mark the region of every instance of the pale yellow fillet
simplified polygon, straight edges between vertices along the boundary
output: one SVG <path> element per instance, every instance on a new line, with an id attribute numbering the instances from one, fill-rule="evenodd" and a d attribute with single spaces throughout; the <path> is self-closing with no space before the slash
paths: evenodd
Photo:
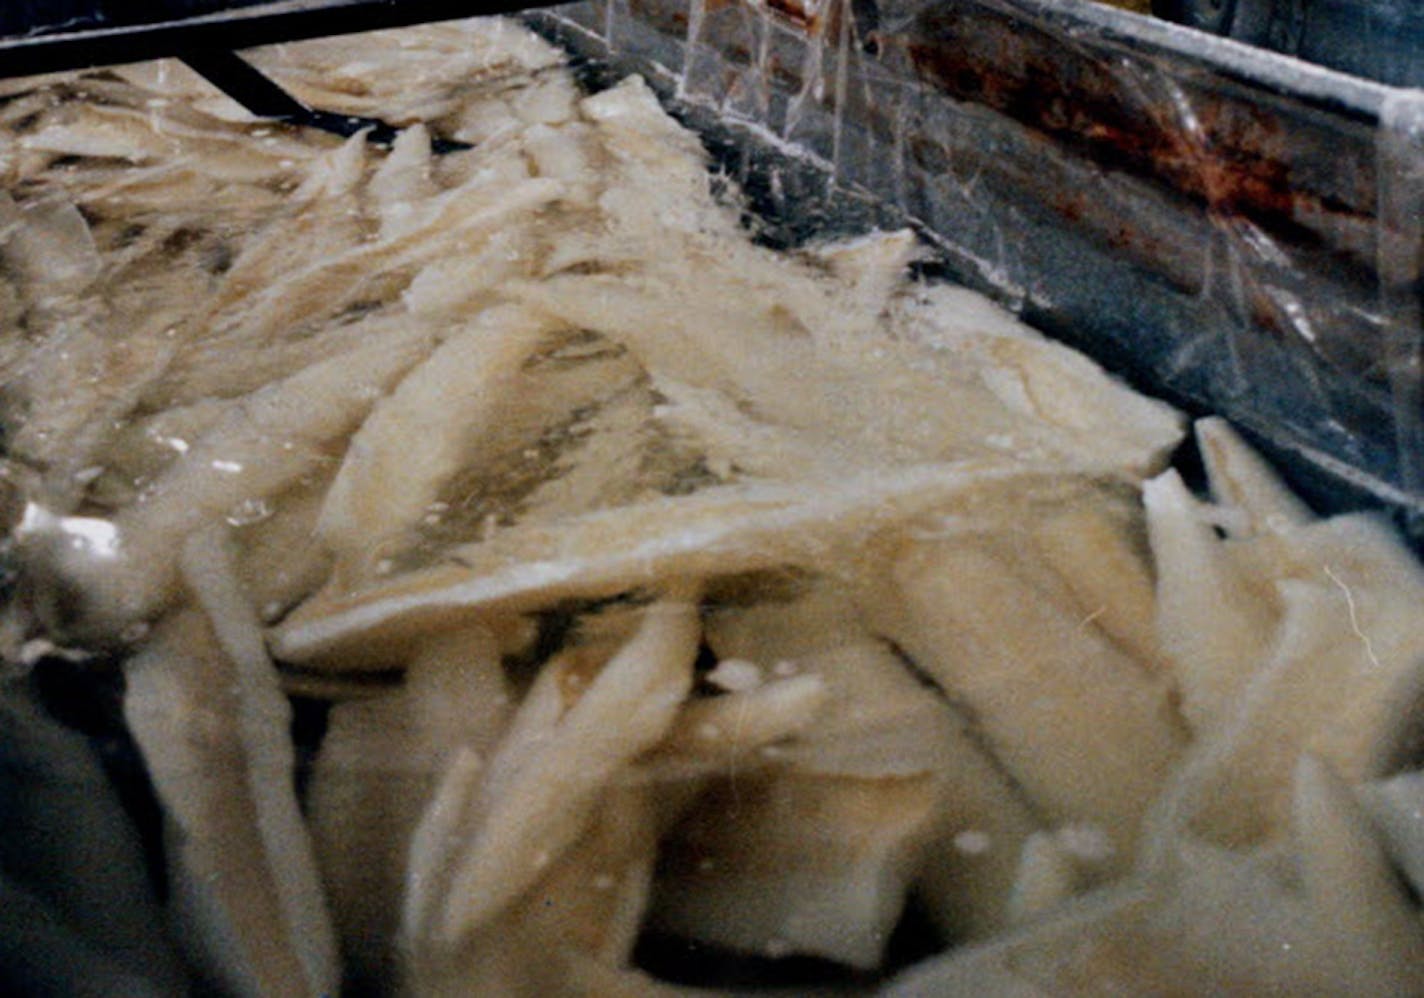
<path id="1" fill-rule="evenodd" d="M 605 156 L 594 129 L 585 122 L 572 122 L 561 125 L 534 125 L 525 134 L 524 147 L 533 175 L 558 179 L 569 186 L 572 202 L 582 208 L 592 208 L 598 191 L 599 164 Z"/>
<path id="2" fill-rule="evenodd" d="M 1273 469 L 1245 443 L 1229 423 L 1217 416 L 1197 420 L 1194 427 L 1197 441 L 1207 470 L 1214 499 L 1244 517 L 1244 528 L 1251 533 L 1278 532 L 1308 523 L 1313 517 L 1308 507 L 1287 488 Z"/>
<path id="3" fill-rule="evenodd" d="M 381 237 L 388 238 L 404 233 L 421 219 L 416 206 L 434 196 L 438 191 L 433 175 L 430 131 L 422 124 L 416 124 L 401 131 L 386 158 L 382 160 L 370 178 L 369 188 L 375 214 L 379 217 Z"/>
<path id="4" fill-rule="evenodd" d="M 897 338 L 930 349 L 942 361 L 936 372 L 947 381 L 956 367 L 971 370 L 998 405 L 1022 418 L 1008 440 L 991 437 L 988 442 L 1035 460 L 1065 452 L 1084 462 L 1099 461 L 1140 476 L 1161 470 L 1183 437 L 1183 416 L 1166 404 L 1133 391 L 1082 354 L 1050 340 L 984 296 L 959 286 L 940 284 L 917 287 L 895 300 L 890 326 Z"/>
<path id="5" fill-rule="evenodd" d="M 1361 804 L 1366 808 L 1387 844 L 1392 859 L 1416 893 L 1424 893 L 1424 772 L 1416 770 L 1395 774 L 1387 778 L 1357 788 Z"/>
<path id="6" fill-rule="evenodd" d="M 221 418 L 235 403 L 228 399 L 208 398 L 200 402 L 168 408 L 149 414 L 133 416 L 111 438 L 105 457 L 103 473 L 95 480 L 88 498 L 104 507 L 116 507 L 131 504 L 141 489 L 157 477 Z"/>
<path id="7" fill-rule="evenodd" d="M 349 980 L 360 986 L 377 987 L 396 979 L 399 963 L 396 941 L 407 876 L 407 859 L 416 825 L 434 795 L 438 777 L 458 750 L 485 757 L 502 733 L 515 702 L 501 669 L 497 639 L 483 628 L 472 628 L 425 642 L 412 658 L 401 687 L 391 693 L 333 705 L 310 787 L 308 808 L 318 862 L 342 945 Z"/>
<path id="8" fill-rule="evenodd" d="M 1081 890 L 1083 878 L 1072 857 L 1052 833 L 1038 831 L 1024 839 L 1019 865 L 1007 904 L 1009 922 L 1020 924 L 1030 922 L 1071 898 Z"/>
<path id="9" fill-rule="evenodd" d="M 813 726 L 824 707 L 827 694 L 824 682 L 816 673 L 775 679 L 750 690 L 692 700 L 681 710 L 671 732 L 642 764 L 650 778 L 663 780 L 713 776 L 734 768 L 780 765 L 788 750 L 773 744 L 800 735 Z"/>
<path id="10" fill-rule="evenodd" d="M 430 349 L 430 336 L 419 327 L 358 348 L 256 392 L 226 414 L 165 471 L 141 499 L 113 518 L 119 536 L 117 557 L 57 566 L 63 575 L 46 583 L 53 586 L 83 585 L 84 602 L 78 619 L 64 622 L 76 635 L 112 643 L 126 627 L 164 607 L 174 596 L 176 549 L 187 534 L 217 519 L 242 503 L 274 495 L 324 463 L 323 447 L 352 431 L 395 380 Z"/>
<path id="11" fill-rule="evenodd" d="M 1202 504 L 1190 496 L 1176 471 L 1170 470 L 1144 484 L 1143 499 L 1156 571 L 1157 640 L 1171 662 L 1180 688 L 1181 711 L 1193 731 L 1204 736 L 1218 731 L 1228 718 L 1243 687 L 1268 654 L 1279 617 L 1277 599 L 1268 582 L 1252 576 L 1237 548 L 1220 542 Z"/>
<path id="12" fill-rule="evenodd" d="M 488 539 L 504 526 L 545 523 L 673 490 L 695 460 L 648 421 L 654 402 L 640 367 L 622 350 L 591 333 L 562 329 L 542 340 L 527 358 L 503 372 L 496 387 L 503 402 L 495 418 L 479 419 L 479 433 L 450 433 L 466 445 L 451 463 L 459 468 L 435 489 L 437 498 L 410 529 L 388 539 L 374 565 L 380 575 L 438 562 L 451 548 L 473 540 Z M 460 401 L 483 416 L 491 415 L 475 399 Z"/>
<path id="13" fill-rule="evenodd" d="M 325 468 L 271 499 L 253 500 L 230 511 L 225 519 L 233 528 L 237 572 L 250 600 L 262 621 L 269 624 L 284 615 L 291 607 L 314 593 L 329 576 L 332 565 L 332 555 L 317 537 L 314 529 L 330 477 Z"/>
<path id="14" fill-rule="evenodd" d="M 1139 517 L 1081 505 L 1055 516 L 1037 526 L 1034 537 L 1045 560 L 1070 590 L 1080 611 L 1143 669 L 1162 674 L 1168 667 L 1159 643 L 1153 566 L 1143 539 L 1133 535 L 1133 527 L 1140 527 Z"/>
<path id="15" fill-rule="evenodd" d="M 944 699 L 909 671 L 887 643 L 868 632 L 853 601 L 822 586 L 789 604 L 772 603 L 716 614 L 708 622 L 708 642 L 715 652 L 754 664 L 768 677 L 815 677 L 825 686 L 826 702 L 818 714 L 816 726 L 776 755 L 800 772 L 872 778 L 938 772 L 956 764 L 956 756 L 969 747 L 958 730 L 961 723 Z"/>
<path id="16" fill-rule="evenodd" d="M 864 236 L 812 246 L 806 251 L 812 259 L 826 266 L 829 271 L 850 287 L 861 308 L 874 314 L 882 310 L 899 290 L 909 266 L 923 254 L 915 233 L 908 228 L 889 232 L 875 231 Z"/>
<path id="17" fill-rule="evenodd" d="M 412 314 L 440 321 L 463 321 L 489 301 L 498 299 L 498 294 L 507 282 L 526 277 L 530 269 L 539 264 L 546 250 L 543 239 L 532 226 L 509 226 L 492 233 L 479 245 L 466 252 L 442 256 L 419 265 L 402 294 L 402 301 Z"/>
<path id="18" fill-rule="evenodd" d="M 89 226 L 76 206 L 64 198 L 17 204 L 8 193 L 0 192 L 0 259 L 4 260 L 11 278 L 28 298 L 36 300 L 80 292 L 98 276 L 102 262 Z"/>
<path id="19" fill-rule="evenodd" d="M 1044 820 L 1022 790 L 962 723 L 953 730 L 950 757 L 937 775 L 942 785 L 932 837 L 922 852 L 912 888 L 932 923 L 952 945 L 986 938 L 1004 929 L 1014 920 L 1014 891 L 1022 875 L 1021 853 Z"/>
<path id="20" fill-rule="evenodd" d="M 901 825 L 902 842 L 886 839 L 878 859 L 887 865 L 872 879 L 886 899 L 914 887 L 934 923 L 951 938 L 984 935 L 1003 925 L 1005 900 L 1019 844 L 1034 824 L 1028 806 L 971 736 L 955 710 L 907 669 L 886 644 L 866 631 L 855 603 L 820 586 L 788 605 L 770 604 L 718 614 L 708 622 L 708 641 L 715 650 L 759 667 L 769 677 L 785 674 L 821 680 L 826 692 L 814 726 L 767 756 L 785 772 L 760 775 L 774 795 L 784 777 L 809 795 L 865 795 L 930 805 L 927 817 Z M 812 839 L 805 844 L 806 870 L 788 861 L 783 876 L 815 885 L 822 847 Z M 823 955 L 838 953 L 847 934 L 843 926 L 823 937 L 807 936 L 800 941 Z M 780 902 L 787 922 L 800 924 L 797 890 L 789 886 L 772 892 L 793 899 Z M 903 781 L 922 776 L 933 777 L 916 795 L 890 781 L 878 788 L 871 780 Z M 737 770 L 754 768 L 757 760 L 727 759 L 728 781 L 734 793 Z M 887 926 L 860 924 L 861 938 L 883 937 Z M 865 918 L 898 906 L 858 908 Z M 760 929 L 767 938 L 777 937 L 778 925 Z M 707 891 L 715 894 L 721 881 L 709 877 Z M 696 897 L 679 899 L 678 906 L 694 907 Z M 854 959 L 864 959 L 866 950 L 852 951 Z M 779 822 L 784 817 L 771 811 L 766 817 Z M 795 831 L 815 836 L 809 826 Z"/>
<path id="21" fill-rule="evenodd" d="M 680 993 L 680 989 L 664 989 L 637 971 L 625 969 L 644 915 L 660 828 L 647 788 L 610 788 L 588 820 L 588 828 L 568 852 L 551 860 L 523 896 L 503 914 L 453 947 L 438 939 L 421 938 L 408 941 L 409 964 L 402 978 L 407 993 L 423 995 L 495 995 L 504 996 L 581 995 L 589 998 Z"/>
<path id="22" fill-rule="evenodd" d="M 474 246 L 517 221 L 523 213 L 539 210 L 558 198 L 563 188 L 558 181 L 536 178 L 507 183 L 496 179 L 448 191 L 423 207 L 428 216 L 413 230 L 372 242 L 360 241 L 352 247 L 314 261 L 304 255 L 298 268 L 270 287 L 248 298 L 240 314 L 218 326 L 207 348 L 210 352 L 226 341 L 273 342 L 285 334 L 317 322 L 328 322 L 342 310 L 367 298 L 393 298 L 409 284 L 413 270 L 463 247 Z"/>
<path id="23" fill-rule="evenodd" d="M 1179 756 L 1183 741 L 1171 723 L 1165 690 L 1104 638 L 1086 627 L 1075 609 L 1056 605 L 1033 587 L 1004 554 L 971 538 L 907 545 L 893 563 L 889 580 L 897 609 L 884 613 L 884 630 L 957 701 L 966 704 L 991 749 L 1043 813 L 1054 822 L 1089 822 L 1101 828 L 1111 844 L 1110 866 L 1121 869 L 1130 863 L 1142 817 Z"/>
<path id="24" fill-rule="evenodd" d="M 180 223 L 185 219 L 206 219 L 218 211 L 224 216 L 219 223 L 225 232 L 240 231 L 250 220 L 265 217 L 283 206 L 284 198 L 271 188 L 292 182 L 301 171 L 296 161 L 278 160 L 271 177 L 245 182 L 229 182 L 203 172 L 181 160 L 142 166 L 126 165 L 96 171 L 93 188 L 76 192 L 79 199 L 89 208 L 120 215 L 164 212 Z M 195 289 L 191 281 L 187 286 L 190 293 Z M 123 288 L 115 288 L 113 293 L 122 294 Z M 175 303 L 168 301 L 166 306 L 171 309 Z"/>
<path id="25" fill-rule="evenodd" d="M 655 928 L 762 956 L 815 955 L 858 967 L 875 967 L 903 904 L 903 892 L 918 865 L 921 848 L 932 826 L 938 792 L 934 775 L 873 778 L 807 776 L 794 772 L 740 774 L 731 767 L 662 843 L 662 873 L 650 918 Z"/>
<path id="26" fill-rule="evenodd" d="M 781 451 L 803 450 L 802 464 L 817 458 L 852 469 L 978 457 L 1101 466 L 1105 472 L 1138 463 L 1141 458 L 1086 444 L 1077 431 L 1052 427 L 1001 402 L 978 378 L 946 356 L 891 340 L 872 340 L 849 333 L 840 338 L 797 317 L 809 299 L 820 310 L 838 316 L 827 280 L 808 270 L 777 275 L 799 292 L 748 293 L 741 271 L 711 258 L 694 270 L 665 268 L 647 273 L 564 275 L 510 286 L 506 292 L 575 326 L 592 329 L 627 347 L 659 383 L 687 386 L 678 401 L 685 406 L 701 395 L 722 410 L 740 410 L 753 431 L 740 441 L 728 434 L 721 461 L 779 476 L 760 444 L 774 432 L 789 441 Z M 748 260 L 746 266 L 767 269 L 763 260 Z"/>
<path id="27" fill-rule="evenodd" d="M 151 110 L 78 103 L 61 105 L 39 129 L 19 139 L 23 149 L 55 155 L 67 155 L 117 159 L 135 164 L 172 158 L 181 151 L 187 153 L 193 166 L 220 180 L 235 181 L 266 179 L 285 170 L 281 160 L 312 155 L 308 144 L 291 143 L 288 148 L 272 148 L 253 143 L 242 128 L 216 127 L 210 118 L 196 123 L 172 112 L 158 116 Z"/>
<path id="28" fill-rule="evenodd" d="M 462 88 L 486 83 L 493 92 L 516 88 L 532 73 L 562 65 L 566 57 L 552 45 L 512 21 L 477 19 L 412 27 L 398 31 L 380 31 L 266 47 L 252 51 L 253 63 L 279 80 L 298 98 L 341 113 L 384 116 L 397 125 L 408 120 L 430 120 L 431 112 L 463 103 L 454 99 Z"/>
<path id="29" fill-rule="evenodd" d="M 296 768 L 289 731 L 291 707 L 281 692 L 274 665 L 267 656 L 259 619 L 236 574 L 231 546 L 223 526 L 213 526 L 193 533 L 185 542 L 179 561 L 183 580 L 193 599 L 206 616 L 218 648 L 234 666 L 240 699 L 238 729 L 245 753 L 265 854 L 277 882 L 285 920 L 298 949 L 309 983 L 324 994 L 341 979 L 335 940 L 317 871 L 308 829 L 293 789 L 284 778 Z"/>
<path id="30" fill-rule="evenodd" d="M 425 318 L 392 309 L 379 311 L 302 336 L 272 342 L 256 336 L 217 336 L 205 342 L 200 336 L 187 350 L 180 352 L 145 396 L 144 408 L 159 408 L 160 412 L 200 408 L 217 403 L 233 401 L 273 383 L 294 376 L 310 366 L 348 355 L 375 340 L 396 338 L 415 329 L 424 327 L 434 339 L 440 331 Z"/>
<path id="31" fill-rule="evenodd" d="M 361 241 L 363 231 L 357 188 L 368 160 L 365 143 L 353 138 L 305 162 L 301 185 L 264 228 L 246 241 L 203 311 L 213 318 L 280 287 L 315 257 L 319 259 L 349 251 Z"/>
<path id="32" fill-rule="evenodd" d="M 1299 852 L 1302 887 L 1312 904 L 1311 913 L 1323 937 L 1332 938 L 1352 953 L 1351 972 L 1344 982 L 1352 994 L 1383 994 L 1382 984 L 1393 994 L 1424 993 L 1424 928 L 1416 905 L 1409 901 L 1369 819 L 1352 792 L 1326 764 L 1308 754 L 1301 756 L 1294 773 L 1293 832 Z"/>
<path id="33" fill-rule="evenodd" d="M 428 936 L 441 945 L 453 945 L 488 924 L 533 884 L 544 869 L 574 844 L 585 828 L 605 787 L 620 769 L 664 736 L 689 688 L 699 633 L 694 606 L 681 597 L 651 605 L 637 633 L 565 707 L 556 703 L 562 671 L 557 663 L 546 666 L 490 763 L 479 790 L 470 798 L 459 840 L 434 843 L 450 853 L 445 879 L 426 900 L 426 910 L 408 909 L 407 928 L 416 937 Z"/>
<path id="34" fill-rule="evenodd" d="M 361 651 L 463 620 L 534 608 L 562 598 L 608 595 L 666 578 L 707 576 L 789 565 L 832 565 L 841 543 L 860 543 L 880 529 L 932 511 L 998 518 L 1020 499 L 1083 489 L 1082 481 L 1049 472 L 973 463 L 931 466 L 817 484 L 724 486 L 686 496 L 661 498 L 555 522 L 497 532 L 490 541 L 451 550 L 444 564 L 380 582 L 353 594 L 318 598 L 299 608 L 271 635 L 275 654 L 285 660 L 359 663 Z"/>
<path id="35" fill-rule="evenodd" d="M 1200 835 L 1225 843 L 1250 844 L 1282 829 L 1288 815 L 1290 778 L 1300 753 L 1309 750 L 1354 783 L 1380 775 L 1399 750 L 1424 691 L 1419 672 L 1424 643 L 1416 625 L 1424 590 L 1424 574 L 1402 549 L 1388 527 L 1372 516 L 1352 515 L 1319 522 L 1280 537 L 1281 550 L 1273 562 L 1283 612 L 1273 651 L 1244 683 L 1219 733 L 1192 754 L 1170 797 L 1170 809 Z"/>
<path id="36" fill-rule="evenodd" d="M 913 695 L 916 685 L 882 648 L 887 660 L 874 660 L 873 642 L 855 628 L 850 603 L 811 598 L 786 607 L 770 606 L 720 615 L 709 626 L 708 643 L 725 658 L 708 677 L 740 689 L 689 707 L 680 720 L 697 726 L 675 737 L 725 745 L 713 787 L 665 844 L 667 871 L 653 915 L 656 924 L 682 935 L 760 954 L 803 953 L 868 967 L 876 962 L 917 864 L 917 850 L 931 826 L 937 793 L 933 759 L 942 755 L 948 718 L 926 690 L 919 702 Z M 797 680 L 817 682 L 817 724 L 786 744 L 748 753 L 747 749 L 764 740 L 765 702 L 790 692 Z M 877 720 L 907 727 L 905 744 L 919 743 L 908 760 L 876 753 Z M 824 835 L 827 827 L 861 826 L 855 815 L 880 806 L 896 819 L 852 834 L 858 845 L 849 849 Z M 869 690 L 898 699 L 874 704 L 872 716 L 862 716 L 857 693 Z M 840 647 L 837 631 L 859 639 L 862 647 Z M 730 824 L 717 818 L 730 808 L 738 817 Z"/>
<path id="37" fill-rule="evenodd" d="M 238 678 L 239 665 L 223 653 L 202 613 L 183 610 L 160 625 L 150 643 L 126 665 L 125 714 L 165 810 L 175 909 L 184 916 L 187 929 L 180 938 L 194 964 L 234 995 L 321 995 L 335 987 L 334 965 L 309 962 L 325 946 L 320 936 L 300 936 L 288 904 L 297 884 L 283 883 L 281 866 L 301 856 L 269 853 L 277 843 L 264 834 L 263 807 L 290 793 L 290 764 L 272 770 L 272 748 L 286 738 L 287 709 L 272 716 L 270 696 L 248 697 L 261 686 L 260 677 Z"/>
<path id="38" fill-rule="evenodd" d="M 12 454 L 45 469 L 43 494 L 46 502 L 59 509 L 72 510 L 78 506 L 93 475 L 103 468 L 116 430 L 171 361 L 174 346 L 160 331 L 137 328 L 127 330 L 128 336 L 116 335 L 93 318 L 80 319 L 66 334 L 54 337 L 30 355 L 21 370 L 8 372 L 14 379 L 11 390 L 22 384 L 28 396 L 25 416 L 12 442 Z"/>
<path id="39" fill-rule="evenodd" d="M 881 993 L 898 998 L 931 994 L 951 998 L 989 994 L 1040 998 L 1116 994 L 1190 995 L 1209 994 L 1293 995 L 1304 994 L 1396 995 L 1418 992 L 1422 950 L 1417 914 L 1397 922 L 1384 934 L 1359 935 L 1359 894 L 1380 888 L 1373 845 L 1361 825 L 1342 829 L 1338 801 L 1321 801 L 1309 776 L 1302 789 L 1301 835 L 1320 835 L 1328 841 L 1304 847 L 1323 855 L 1302 859 L 1286 848 L 1239 853 L 1187 840 L 1177 841 L 1157 866 L 1116 885 L 1063 904 L 1011 934 L 924 961 L 896 978 Z M 1336 913 L 1347 921 L 1337 926 L 1319 917 L 1314 892 L 1321 888 L 1340 892 Z M 1402 914 L 1396 897 L 1376 916 L 1391 920 Z M 1364 875 L 1369 886 L 1347 885 L 1341 878 Z"/>
<path id="40" fill-rule="evenodd" d="M 381 558 L 386 544 L 400 533 L 414 526 L 435 499 L 441 485 L 462 465 L 462 461 L 500 420 L 521 386 L 520 367 L 553 327 L 546 318 L 515 307 L 487 310 L 463 329 L 453 333 L 398 384 L 390 395 L 378 402 L 349 443 L 346 457 L 329 491 L 316 529 L 338 558 L 337 570 L 351 581 L 372 574 L 371 560 Z"/>

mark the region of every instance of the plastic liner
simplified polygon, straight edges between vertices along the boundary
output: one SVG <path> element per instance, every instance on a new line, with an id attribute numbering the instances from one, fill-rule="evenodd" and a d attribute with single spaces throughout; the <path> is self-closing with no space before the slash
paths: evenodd
<path id="1" fill-rule="evenodd" d="M 873 220 L 882 225 L 913 223 L 938 247 L 949 276 L 990 292 L 1022 311 L 1028 320 L 1089 353 L 1142 387 L 1197 411 L 1229 417 L 1284 467 L 1295 486 L 1325 511 L 1384 503 L 1398 512 L 1417 540 L 1424 509 L 1424 429 L 1420 422 L 1420 256 L 1424 129 L 1419 96 L 1198 32 L 1079 0 L 759 0 L 600 0 L 525 15 L 535 27 L 619 72 L 639 71 L 722 151 L 787 242 Z"/>
<path id="2" fill-rule="evenodd" d="M 1424 86 L 1424 7 L 1415 0 L 1154 0 L 1153 11 L 1175 21 L 1304 58 L 1309 61 L 1398 86 Z"/>
<path id="3" fill-rule="evenodd" d="M 1401 479 L 1406 490 L 1415 497 L 1424 493 L 1424 393 L 1420 388 L 1424 380 L 1424 309 L 1421 305 L 1421 292 L 1424 288 L 1424 91 L 1402 90 L 1389 94 L 1383 106 L 1379 131 L 1378 258 L 1386 356 L 1395 408 L 1395 422 Z M 1416 512 L 1412 526 L 1417 534 L 1421 530 Z"/>

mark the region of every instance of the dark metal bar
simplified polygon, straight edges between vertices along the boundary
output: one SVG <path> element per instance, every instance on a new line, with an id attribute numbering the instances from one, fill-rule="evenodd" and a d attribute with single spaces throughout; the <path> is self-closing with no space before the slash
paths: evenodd
<path id="1" fill-rule="evenodd" d="M 314 127 L 348 137 L 365 131 L 368 141 L 384 145 L 394 142 L 399 130 L 384 121 L 362 116 L 338 114 L 311 108 L 299 101 L 249 63 L 231 51 L 214 49 L 188 51 L 179 56 L 186 64 L 256 115 L 300 126 Z M 471 148 L 468 144 L 452 140 L 436 138 L 432 144 L 433 151 L 440 153 Z"/>
<path id="2" fill-rule="evenodd" d="M 295 120 L 310 114 L 311 110 L 250 64 L 229 50 L 189 50 L 181 55 L 182 60 L 191 68 L 241 104 L 254 115 L 285 120 Z"/>

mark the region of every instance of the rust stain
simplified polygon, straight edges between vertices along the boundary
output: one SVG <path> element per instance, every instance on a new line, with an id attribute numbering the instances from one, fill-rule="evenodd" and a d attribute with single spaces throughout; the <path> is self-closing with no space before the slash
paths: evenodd
<path id="1" fill-rule="evenodd" d="M 629 0 L 629 12 L 637 20 L 663 33 L 685 35 L 688 24 L 687 13 L 684 8 L 671 9 L 655 0 Z"/>
<path id="2" fill-rule="evenodd" d="M 1075 194 L 1067 194 L 1054 199 L 1052 206 L 1065 220 L 1071 223 L 1076 223 L 1082 220 L 1085 214 L 1086 205 L 1082 196 Z"/>
<path id="3" fill-rule="evenodd" d="M 814 13 L 807 11 L 800 0 L 762 0 L 769 10 L 798 27 L 805 29 L 808 34 L 815 34 L 820 18 Z"/>
<path id="4" fill-rule="evenodd" d="M 1320 235 L 1300 220 L 1329 215 L 1367 215 L 1370 207 L 1351 205 L 1301 186 L 1282 154 L 1288 145 L 1281 122 L 1267 110 L 1217 93 L 1191 94 L 1193 119 L 1184 119 L 1166 98 L 1142 92 L 1143 80 L 1081 50 L 1065 49 L 1061 42 L 1018 25 L 987 23 L 982 14 L 972 20 L 948 5 L 923 17 L 914 34 L 901 40 L 920 75 L 950 97 L 987 106 L 1082 154 L 1105 169 L 1137 175 L 1165 184 L 1225 215 L 1240 214 L 1299 243 L 1319 243 Z"/>

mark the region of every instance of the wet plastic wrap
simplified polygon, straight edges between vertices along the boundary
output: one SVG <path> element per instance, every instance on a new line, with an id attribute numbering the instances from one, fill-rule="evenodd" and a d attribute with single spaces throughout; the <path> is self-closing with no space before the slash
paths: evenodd
<path id="1" fill-rule="evenodd" d="M 705 136 L 750 192 L 772 240 L 793 243 L 821 233 L 912 222 L 936 244 L 947 276 L 998 295 L 1040 327 L 1086 351 L 1146 389 L 1192 409 L 1229 416 L 1287 470 L 1295 486 L 1326 510 L 1383 502 L 1400 512 L 1418 542 L 1424 495 L 1419 303 L 1424 95 L 1321 69 L 1274 53 L 1082 0 L 597 0 L 525 14 L 528 21 L 615 75 L 640 71 Z M 221 5 L 238 9 L 196 20 L 236 43 L 266 40 L 264 25 L 298 36 L 465 9 L 446 0 L 394 5 L 345 0 L 345 4 L 288 2 Z M 6 59 L 45 69 L 67 43 L 41 38 L 9 43 Z M 167 44 L 161 26 L 90 39 L 92 45 Z M 172 9 L 207 13 L 213 3 L 174 3 Z M 343 28 L 328 8 L 346 6 L 354 15 Z"/>
<path id="2" fill-rule="evenodd" d="M 0 314 L 9 323 L 0 563 L 0 810 L 20 823 L 0 853 L 1 993 L 106 991 L 307 994 L 673 994 L 746 984 L 893 995 L 1124 992 L 1424 994 L 1423 570 L 1377 515 L 1314 518 L 1222 418 L 1187 421 L 963 288 L 906 280 L 907 267 L 986 290 L 1142 387 L 1246 427 L 1325 508 L 1384 503 L 1424 523 L 1420 281 L 1424 223 L 1424 99 L 1087 4 L 999 0 L 766 7 L 725 0 L 609 0 L 524 16 L 577 54 L 586 92 L 560 50 L 501 19 L 251 51 L 251 69 L 313 109 L 402 127 L 389 145 L 251 117 L 172 61 L 17 83 L 3 103 Z M 632 70 L 653 83 L 696 133 L 669 115 Z"/>
<path id="3" fill-rule="evenodd" d="M 1167 19 L 1282 52 L 1297 55 L 1309 61 L 1398 86 L 1424 85 L 1424 10 L 1413 0 L 1155 0 L 1151 9 Z"/>
<path id="4" fill-rule="evenodd" d="M 1225 414 L 1265 448 L 1314 502 L 1331 509 L 1384 502 L 1402 513 L 1417 537 L 1424 490 L 1421 467 L 1419 281 L 1424 162 L 1424 96 L 1330 71 L 1184 28 L 1078 0 L 887 0 L 772 0 L 606 0 L 528 14 L 528 20 L 570 48 L 643 74 L 718 144 L 773 221 L 773 237 L 790 241 L 872 220 L 888 225 L 912 221 L 938 245 L 950 276 L 993 293 L 1020 309 L 1030 321 L 1085 350 L 1140 385 L 1192 409 Z"/>

